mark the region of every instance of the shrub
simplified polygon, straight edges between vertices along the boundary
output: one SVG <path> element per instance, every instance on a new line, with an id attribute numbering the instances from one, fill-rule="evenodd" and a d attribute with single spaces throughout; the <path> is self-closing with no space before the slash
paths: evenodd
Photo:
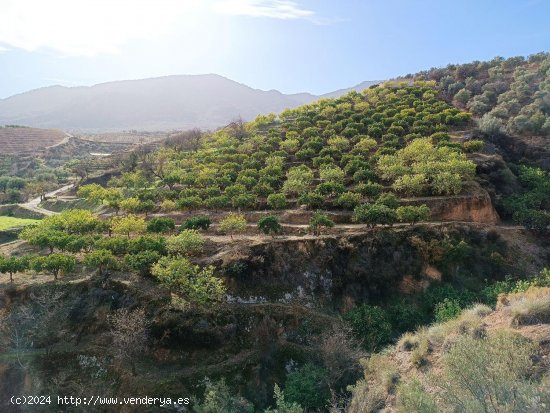
<path id="1" fill-rule="evenodd" d="M 325 197 L 321 194 L 316 192 L 306 192 L 299 197 L 298 201 L 299 203 L 307 206 L 312 209 L 316 208 L 320 208 L 324 205 L 325 201 Z"/>
<path id="2" fill-rule="evenodd" d="M 273 215 L 269 215 L 259 219 L 257 223 L 258 229 L 265 234 L 270 234 L 274 235 L 280 232 L 282 228 L 277 217 Z"/>
<path id="3" fill-rule="evenodd" d="M 375 197 L 379 196 L 382 191 L 383 187 L 383 186 L 377 183 L 371 182 L 373 181 L 367 181 L 369 182 L 357 184 L 354 189 L 355 191 L 365 196 L 374 197 Z"/>
<path id="4" fill-rule="evenodd" d="M 432 396 L 426 392 L 424 388 L 418 380 L 414 379 L 409 382 L 402 383 L 397 389 L 397 413 L 438 413 L 439 410 Z"/>
<path id="5" fill-rule="evenodd" d="M 308 409 L 323 409 L 326 405 L 330 397 L 330 391 L 326 381 L 327 373 L 324 369 L 311 363 L 307 363 L 297 371 L 288 374 L 285 386 L 285 395 L 290 402 L 295 402 Z"/>
<path id="6" fill-rule="evenodd" d="M 230 213 L 220 221 L 219 226 L 219 231 L 230 234 L 231 239 L 233 239 L 233 235 L 237 233 L 241 233 L 246 231 L 247 226 L 247 222 L 244 215 L 235 213 Z"/>
<path id="7" fill-rule="evenodd" d="M 186 219 L 181 225 L 181 229 L 185 230 L 187 229 L 202 230 L 206 230 L 210 227 L 211 223 L 211 219 L 209 217 L 201 215 L 197 215 Z"/>
<path id="8" fill-rule="evenodd" d="M 319 235 L 323 227 L 327 228 L 331 228 L 334 226 L 334 222 L 326 215 L 320 212 L 315 212 L 312 216 L 309 221 L 309 228 L 313 233 L 315 235 Z"/>
<path id="9" fill-rule="evenodd" d="M 205 389 L 202 403 L 196 405 L 194 408 L 198 413 L 254 413 L 254 406 L 244 398 L 235 395 L 231 392 L 224 379 L 219 380 L 221 381 L 213 382 L 209 380 L 205 380 Z"/>
<path id="10" fill-rule="evenodd" d="M 374 351 L 389 343 L 391 339 L 392 328 L 390 322 L 388 321 L 386 312 L 381 307 L 363 304 L 354 308 L 345 314 L 344 318 L 351 326 L 356 336 L 361 340 L 366 350 L 370 351 Z"/>
<path id="11" fill-rule="evenodd" d="M 151 267 L 162 257 L 157 251 L 145 250 L 135 254 L 129 254 L 125 255 L 124 259 L 124 263 L 126 267 L 142 275 L 150 275 Z"/>
<path id="12" fill-rule="evenodd" d="M 444 322 L 452 319 L 457 318 L 461 311 L 460 303 L 455 299 L 446 298 L 441 302 L 437 303 L 434 310 L 436 322 Z"/>
<path id="13" fill-rule="evenodd" d="M 484 145 L 485 145 L 484 141 L 480 140 L 468 140 L 463 143 L 463 147 L 466 152 L 477 152 L 483 149 Z"/>
<path id="14" fill-rule="evenodd" d="M 169 238 L 167 247 L 169 252 L 174 255 L 181 255 L 188 256 L 200 253 L 202 251 L 204 243 L 204 239 L 200 233 L 196 230 L 191 229 L 187 229 L 182 231 L 179 235 Z"/>
<path id="15" fill-rule="evenodd" d="M 387 206 L 388 208 L 395 209 L 399 207 L 400 203 L 398 198 L 392 193 L 387 192 L 389 193 L 384 193 L 379 196 L 376 201 L 376 204 L 383 205 Z"/>
<path id="16" fill-rule="evenodd" d="M 141 236 L 128 241 L 127 251 L 132 254 L 137 254 L 143 251 L 151 250 L 157 252 L 162 255 L 166 254 L 167 250 L 166 245 L 166 238 L 159 236 Z"/>
<path id="17" fill-rule="evenodd" d="M 303 413 L 303 409 L 300 405 L 294 402 L 286 402 L 284 392 L 280 390 L 279 385 L 275 384 L 274 388 L 275 404 L 275 409 L 270 408 L 266 409 L 263 413 Z"/>
<path id="18" fill-rule="evenodd" d="M 341 207 L 347 209 L 352 209 L 356 206 L 361 202 L 361 195 L 357 193 L 351 192 L 348 191 L 340 195 L 336 200 L 336 204 Z"/>
<path id="19" fill-rule="evenodd" d="M 397 219 L 401 222 L 408 222 L 412 224 L 417 222 L 426 221 L 429 219 L 431 211 L 425 204 L 420 206 L 401 206 L 396 209 Z"/>
<path id="20" fill-rule="evenodd" d="M 352 219 L 355 222 L 367 224 L 369 227 L 373 227 L 378 224 L 387 224 L 391 225 L 396 222 L 397 218 L 396 211 L 385 205 L 374 203 L 376 204 L 365 203 L 355 207 Z"/>
<path id="21" fill-rule="evenodd" d="M 462 411 L 469 413 L 485 411 L 496 411 L 493 406 L 515 406 L 513 411 L 520 412 L 542 409 L 544 387 L 529 379 L 532 370 L 535 345 L 519 334 L 503 330 L 497 330 L 489 333 L 487 338 L 476 339 L 469 336 L 460 336 L 447 352 L 442 355 L 443 369 L 433 382 L 441 389 L 440 395 L 443 403 L 448 406 L 456 406 L 456 400 L 461 400 Z"/>
<path id="22" fill-rule="evenodd" d="M 267 198 L 267 204 L 270 208 L 275 209 L 284 209 L 287 205 L 286 197 L 285 194 L 281 193 L 277 193 L 275 194 L 270 194 Z"/>
<path id="23" fill-rule="evenodd" d="M 177 291 L 184 295 L 193 303 L 202 304 L 206 304 L 221 300 L 225 293 L 225 288 L 221 279 L 217 278 L 213 275 L 214 267 L 205 267 L 201 269 L 198 265 L 194 265 L 186 258 L 178 258 L 162 257 L 158 262 L 153 265 L 151 272 L 158 280 L 172 291 Z"/>
<path id="24" fill-rule="evenodd" d="M 104 249 L 100 249 L 92 251 L 85 256 L 84 263 L 89 267 L 98 269 L 99 275 L 103 275 L 106 270 L 113 270 L 117 268 L 118 262 L 111 251 Z"/>
<path id="25" fill-rule="evenodd" d="M 151 219 L 151 220 L 147 222 L 147 231 L 155 233 L 167 233 L 173 231 L 175 228 L 175 221 L 170 218 L 160 217 L 156 217 Z"/>

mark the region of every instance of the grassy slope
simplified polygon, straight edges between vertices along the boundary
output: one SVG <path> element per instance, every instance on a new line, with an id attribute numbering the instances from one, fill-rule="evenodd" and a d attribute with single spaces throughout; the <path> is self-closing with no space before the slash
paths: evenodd
<path id="1" fill-rule="evenodd" d="M 13 217 L 4 216 L 0 216 L 0 230 L 4 230 L 18 226 L 28 225 L 33 224 L 38 222 L 38 220 L 32 219 L 25 219 Z"/>

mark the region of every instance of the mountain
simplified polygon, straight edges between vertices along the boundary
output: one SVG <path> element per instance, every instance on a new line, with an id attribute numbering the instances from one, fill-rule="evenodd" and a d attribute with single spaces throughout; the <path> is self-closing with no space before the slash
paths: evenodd
<path id="1" fill-rule="evenodd" d="M 321 95 L 320 98 L 336 98 L 344 95 L 352 91 L 357 91 L 359 92 L 372 86 L 383 82 L 381 79 L 376 81 L 365 81 L 358 84 L 352 87 L 348 88 L 341 89 Z"/>
<path id="2" fill-rule="evenodd" d="M 218 75 L 209 74 L 205 75 L 179 75 L 137 80 L 118 81 L 99 84 L 89 87 L 72 87 L 54 86 L 33 90 L 0 100 L 0 124 L 20 124 L 44 128 L 60 128 L 65 130 L 86 132 L 113 131 L 133 129 L 142 130 L 159 130 L 182 129 L 195 127 L 211 129 L 224 125 L 238 117 L 249 120 L 262 113 L 279 112 L 286 108 L 292 108 L 315 100 L 319 97 L 308 93 L 284 94 L 275 90 L 265 91 L 252 88 Z M 329 95 L 341 95 L 346 91 L 339 91 Z"/>

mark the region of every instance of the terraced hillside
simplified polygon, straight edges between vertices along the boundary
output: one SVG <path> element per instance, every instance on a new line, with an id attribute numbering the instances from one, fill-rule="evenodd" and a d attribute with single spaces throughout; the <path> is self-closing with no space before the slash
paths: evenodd
<path id="1" fill-rule="evenodd" d="M 61 130 L 55 129 L 43 129 L 24 127 L 0 127 L 0 146 L 2 154 L 23 154 L 41 151 L 46 148 L 60 143 L 67 138 L 67 134 Z"/>

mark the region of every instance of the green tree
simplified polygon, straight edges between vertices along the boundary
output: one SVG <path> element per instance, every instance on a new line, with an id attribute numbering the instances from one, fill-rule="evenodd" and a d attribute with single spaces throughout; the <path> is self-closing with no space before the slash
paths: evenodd
<path id="1" fill-rule="evenodd" d="M 272 236 L 281 232 L 282 227 L 277 216 L 272 215 L 268 215 L 259 219 L 257 223 L 258 229 L 265 234 L 272 234 Z"/>
<path id="2" fill-rule="evenodd" d="M 213 275 L 214 270 L 213 266 L 201 268 L 197 265 L 192 264 L 187 258 L 178 258 L 162 257 L 158 262 L 153 265 L 151 272 L 158 280 L 172 291 L 176 291 L 184 295 L 190 302 L 198 304 L 206 304 L 222 300 L 225 293 L 225 288 L 222 280 Z"/>
<path id="3" fill-rule="evenodd" d="M 230 213 L 222 219 L 219 224 L 219 230 L 224 233 L 228 233 L 233 240 L 233 234 L 245 232 L 247 227 L 247 222 L 244 215 L 236 213 Z"/>
<path id="4" fill-rule="evenodd" d="M 191 229 L 186 229 L 181 231 L 179 235 L 172 237 L 168 239 L 168 250 L 171 254 L 176 255 L 190 256 L 201 252 L 203 248 L 204 244 L 204 239 L 201 234 L 197 230 Z"/>
<path id="5" fill-rule="evenodd" d="M 283 209 L 285 208 L 287 204 L 286 197 L 284 193 L 277 193 L 275 194 L 270 194 L 267 198 L 267 204 L 270 208 L 275 209 Z"/>
<path id="6" fill-rule="evenodd" d="M 325 408 L 330 398 L 330 392 L 327 380 L 327 372 L 324 368 L 308 363 L 299 369 L 288 374 L 285 386 L 285 396 L 290 402 L 294 402 L 308 409 L 312 409 L 320 410 Z"/>
<path id="7" fill-rule="evenodd" d="M 361 201 L 362 198 L 360 194 L 349 191 L 340 195 L 336 200 L 336 204 L 341 207 L 347 209 L 352 209 L 358 205 Z"/>
<path id="8" fill-rule="evenodd" d="M 10 278 L 10 282 L 13 282 L 13 275 L 16 273 L 25 271 L 29 266 L 29 260 L 25 257 L 13 257 L 15 256 L 8 257 L 0 256 L 0 273 L 9 274 Z"/>
<path id="9" fill-rule="evenodd" d="M 383 309 L 378 306 L 374 306 L 366 304 L 355 307 L 346 314 L 344 318 L 350 325 L 358 338 L 361 339 L 366 350 L 371 351 L 375 351 L 388 343 L 391 339 L 392 326 L 388 320 L 386 313 Z"/>
<path id="10" fill-rule="evenodd" d="M 371 228 L 378 224 L 387 225 L 391 225 L 396 222 L 397 218 L 396 211 L 383 204 L 373 203 L 375 204 L 366 203 L 357 206 L 354 210 L 352 219 L 355 222 L 367 224 Z"/>
<path id="11" fill-rule="evenodd" d="M 423 204 L 419 206 L 401 206 L 396 209 L 397 218 L 399 222 L 408 222 L 412 224 L 423 221 L 427 221 L 429 218 L 431 213 L 430 208 Z"/>
<path id="12" fill-rule="evenodd" d="M 128 254 L 124 256 L 124 263 L 126 267 L 140 274 L 145 276 L 150 274 L 152 265 L 159 261 L 161 255 L 158 251 L 152 250 L 143 250 L 138 253 Z"/>
<path id="13" fill-rule="evenodd" d="M 119 234 L 126 234 L 129 240 L 131 234 L 140 234 L 145 232 L 147 224 L 143 218 L 133 215 L 129 215 L 125 217 L 113 217 L 111 221 L 111 229 L 114 233 Z"/>
<path id="14" fill-rule="evenodd" d="M 322 228 L 330 228 L 334 227 L 334 223 L 327 215 L 320 212 L 314 212 L 312 216 L 309 221 L 309 228 L 314 235 L 320 235 Z"/>
<path id="15" fill-rule="evenodd" d="M 175 222 L 172 218 L 160 217 L 156 217 L 151 219 L 151 220 L 147 222 L 147 231 L 155 233 L 169 233 L 175 230 Z"/>
<path id="16" fill-rule="evenodd" d="M 181 229 L 187 229 L 206 230 L 210 227 L 211 221 L 209 217 L 201 215 L 197 215 L 189 218 L 184 221 L 181 226 Z"/>
<path id="17" fill-rule="evenodd" d="M 51 273 L 54 277 L 55 280 L 57 280 L 59 274 L 65 274 L 69 272 L 73 271 L 76 263 L 76 259 L 72 256 L 59 253 L 53 253 L 49 255 L 41 257 L 37 257 L 33 260 L 31 264 L 32 268 L 36 271 L 45 271 Z"/>
<path id="18" fill-rule="evenodd" d="M 115 270 L 118 266 L 118 261 L 110 250 L 104 249 L 98 249 L 91 252 L 86 255 L 84 261 L 85 265 L 91 268 L 97 268 L 100 276 L 104 275 L 106 270 Z"/>

